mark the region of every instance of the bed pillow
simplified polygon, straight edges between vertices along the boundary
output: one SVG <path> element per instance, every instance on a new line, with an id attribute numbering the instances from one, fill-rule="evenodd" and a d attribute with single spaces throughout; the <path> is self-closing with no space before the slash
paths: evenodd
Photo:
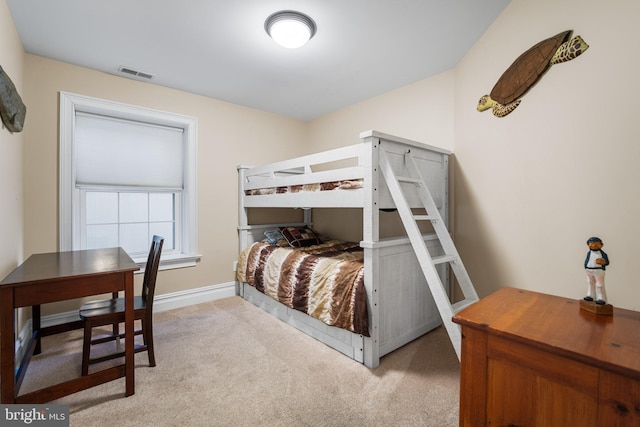
<path id="1" fill-rule="evenodd" d="M 267 242 L 272 245 L 281 245 L 281 241 L 285 240 L 284 236 L 282 234 L 278 229 L 273 229 L 275 230 L 268 230 L 264 232 L 264 236 L 265 236 Z"/>
<path id="2" fill-rule="evenodd" d="M 288 226 L 290 227 L 280 227 L 280 231 L 291 247 L 297 248 L 310 246 L 315 245 L 322 243 L 320 238 L 312 229 L 305 227 Z"/>

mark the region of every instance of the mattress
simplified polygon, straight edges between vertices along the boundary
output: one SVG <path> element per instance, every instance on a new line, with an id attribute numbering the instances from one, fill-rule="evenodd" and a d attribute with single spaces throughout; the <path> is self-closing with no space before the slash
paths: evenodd
<path id="1" fill-rule="evenodd" d="M 329 241 L 322 244 L 299 248 L 285 247 L 263 242 L 255 243 L 241 252 L 238 261 L 237 280 L 247 283 L 266 295 L 293 309 L 300 311 L 329 325 L 345 329 L 358 334 L 369 336 L 367 303 L 364 282 L 364 254 L 358 243 L 351 242 Z"/>
<path id="2" fill-rule="evenodd" d="M 254 195 L 279 194 L 290 193 L 309 192 L 324 191 L 341 190 L 358 189 L 363 187 L 362 180 L 343 180 L 341 181 L 336 181 L 299 185 L 295 185 L 276 187 L 259 188 L 257 189 L 245 190 L 245 195 L 249 196 Z"/>

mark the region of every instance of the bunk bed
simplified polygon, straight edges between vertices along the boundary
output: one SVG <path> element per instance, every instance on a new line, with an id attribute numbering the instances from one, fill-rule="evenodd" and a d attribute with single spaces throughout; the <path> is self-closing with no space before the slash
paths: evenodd
<path id="1" fill-rule="evenodd" d="M 381 216 L 395 209 L 395 204 L 381 174 L 378 161 L 379 150 L 383 149 L 397 173 L 403 173 L 405 152 L 411 152 L 445 222 L 448 217 L 448 165 L 450 151 L 375 131 L 367 131 L 360 134 L 361 143 L 257 167 L 238 166 L 239 233 L 238 292 L 243 298 L 291 325 L 370 368 L 378 367 L 381 357 L 441 325 L 440 315 L 416 258 L 413 248 L 406 234 L 395 237 L 380 238 Z M 362 240 L 354 245 L 361 251 L 348 259 L 362 264 L 362 287 L 354 283 L 352 306 L 357 294 L 363 294 L 366 320 L 364 331 L 360 320 L 355 327 L 333 326 L 320 318 L 311 316 L 278 297 L 278 291 L 266 291 L 248 278 L 249 271 L 247 257 L 253 257 L 253 268 L 259 270 L 255 246 L 262 254 L 276 251 L 265 239 L 265 235 L 287 227 L 310 231 L 313 237 L 312 208 L 361 208 L 363 221 Z M 250 224 L 248 212 L 253 208 L 304 208 L 304 220 L 299 223 Z M 426 231 L 422 236 L 432 256 L 442 255 L 443 251 L 435 234 Z M 440 265 L 437 272 L 449 293 L 448 265 Z M 412 208 L 421 208 L 421 201 L 408 196 L 407 201 Z M 303 251 L 323 251 L 308 245 Z M 315 241 L 321 246 L 337 242 Z M 337 240 L 354 251 L 353 245 Z M 359 311 L 354 317 L 363 316 Z"/>

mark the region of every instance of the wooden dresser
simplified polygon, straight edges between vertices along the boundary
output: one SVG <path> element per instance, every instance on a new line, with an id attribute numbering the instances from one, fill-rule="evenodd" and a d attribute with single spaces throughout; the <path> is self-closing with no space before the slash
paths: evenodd
<path id="1" fill-rule="evenodd" d="M 472 426 L 583 427 L 640 426 L 640 312 L 614 308 L 612 316 L 594 314 L 579 308 L 579 300 L 565 298 L 512 288 L 503 288 L 457 314 L 453 320 L 462 327 L 460 426 Z"/>

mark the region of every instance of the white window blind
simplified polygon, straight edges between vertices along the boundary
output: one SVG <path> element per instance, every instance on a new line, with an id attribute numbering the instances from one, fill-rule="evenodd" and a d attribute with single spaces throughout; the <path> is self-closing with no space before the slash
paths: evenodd
<path id="1" fill-rule="evenodd" d="M 193 117 L 64 92 L 60 92 L 60 223 L 59 227 L 60 251 L 121 245 L 141 265 L 145 263 L 150 236 L 156 234 L 166 237 L 161 262 L 161 269 L 194 266 L 200 257 L 198 253 L 197 186 L 197 119 Z"/>
<path id="2" fill-rule="evenodd" d="M 183 188 L 184 148 L 183 129 L 115 118 L 77 111 L 74 131 L 75 147 L 74 159 L 77 185 L 121 185 L 146 187 Z"/>

